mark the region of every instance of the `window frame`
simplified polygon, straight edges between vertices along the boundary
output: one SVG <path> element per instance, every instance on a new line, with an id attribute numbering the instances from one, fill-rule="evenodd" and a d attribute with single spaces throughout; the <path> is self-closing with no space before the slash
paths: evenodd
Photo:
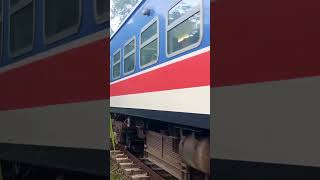
<path id="1" fill-rule="evenodd" d="M 137 46 L 136 37 L 134 36 L 130 38 L 123 46 L 123 73 L 125 76 L 131 74 L 135 71 L 136 65 L 136 56 L 137 56 L 136 52 Z M 134 57 L 134 66 L 133 70 L 126 72 L 125 71 L 125 59 L 133 54 L 135 54 Z M 133 40 L 134 42 L 134 49 L 126 54 L 125 53 L 125 47 L 132 42 Z"/>
<path id="2" fill-rule="evenodd" d="M 34 46 L 35 36 L 35 25 L 36 17 L 35 19 L 36 7 L 35 3 L 36 4 L 35 0 L 22 0 L 15 5 L 16 6 L 11 7 L 11 1 L 9 0 L 8 3 L 9 8 L 8 19 L 8 30 L 9 34 L 8 38 L 8 42 L 9 56 L 12 58 L 16 58 L 14 57 L 20 56 L 33 50 Z M 31 44 L 24 48 L 17 51 L 12 51 L 11 46 L 11 16 L 31 3 L 33 3 L 33 20 L 32 25 L 33 27 L 32 40 Z"/>
<path id="3" fill-rule="evenodd" d="M 97 0 L 93 0 L 94 12 L 95 20 L 97 24 L 101 24 L 107 22 L 109 19 L 110 21 L 110 15 L 109 17 L 107 12 L 101 16 L 98 15 L 97 6 Z"/>
<path id="4" fill-rule="evenodd" d="M 121 67 L 122 53 L 121 48 L 118 49 L 118 50 L 113 53 L 112 58 L 112 78 L 113 80 L 120 79 L 121 75 Z M 113 73 L 114 69 L 114 66 L 120 63 L 120 65 L 119 76 L 115 77 L 114 76 L 114 71 Z M 115 62 L 114 59 L 114 57 L 118 52 L 120 55 L 119 61 Z"/>
<path id="5" fill-rule="evenodd" d="M 139 65 L 140 69 L 142 69 L 157 63 L 159 58 L 160 41 L 159 34 L 159 19 L 158 17 L 154 17 L 153 19 L 148 22 L 145 26 L 141 28 L 139 40 Z M 156 60 L 151 61 L 148 63 L 142 66 L 141 63 L 141 49 L 153 42 L 153 41 L 157 39 L 157 56 Z M 141 43 L 142 38 L 141 38 L 142 33 L 148 29 L 148 28 L 154 24 L 155 22 L 157 26 L 157 33 L 151 37 L 143 43 Z"/>
<path id="6" fill-rule="evenodd" d="M 169 25 L 169 11 L 172 9 L 182 1 L 183 0 L 175 0 L 166 12 L 165 21 L 166 19 L 165 25 L 166 23 L 165 36 L 165 49 L 166 57 L 169 58 L 180 54 L 200 46 L 201 43 L 203 39 L 204 19 L 204 13 L 203 15 L 204 10 L 203 0 L 198 0 L 200 1 L 200 5 L 199 9 L 197 8 L 193 8 L 191 11 L 184 15 L 174 21 Z M 168 32 L 184 22 L 196 14 L 199 13 L 200 15 L 200 35 L 199 40 L 195 43 L 189 45 L 172 53 L 168 53 Z"/>
<path id="7" fill-rule="evenodd" d="M 79 0 L 79 16 L 77 24 L 67 29 L 66 29 L 59 33 L 54 34 L 52 37 L 47 37 L 46 32 L 46 23 L 45 25 L 46 19 L 46 7 L 45 9 L 46 0 L 44 0 L 43 3 L 43 28 L 42 26 L 43 34 L 44 44 L 47 45 L 51 44 L 66 38 L 79 32 L 82 19 L 83 13 L 82 9 L 83 5 L 83 0 Z"/>

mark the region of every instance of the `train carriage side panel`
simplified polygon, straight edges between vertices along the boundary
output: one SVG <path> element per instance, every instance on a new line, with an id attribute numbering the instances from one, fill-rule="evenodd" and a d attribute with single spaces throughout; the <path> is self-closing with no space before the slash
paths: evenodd
<path id="1" fill-rule="evenodd" d="M 3 52 L 0 65 L 0 160 L 5 160 L 85 172 L 106 176 L 108 143 L 108 124 L 107 109 L 109 101 L 107 97 L 106 78 L 106 72 L 108 52 L 107 32 L 108 22 L 104 14 L 96 14 L 95 7 L 97 1 L 85 0 L 74 1 L 68 4 L 61 1 L 40 1 L 32 0 L 18 5 L 27 4 L 24 8 L 16 8 L 12 5 L 17 11 L 13 12 L 8 1 L 4 1 L 3 7 L 4 11 L 3 27 L 4 39 L 2 48 Z M 21 41 L 29 32 L 33 34 L 33 42 L 29 49 L 16 53 L 11 50 L 15 46 L 16 41 Z M 58 9 L 61 16 L 73 12 L 77 18 L 69 20 L 75 22 L 62 31 L 57 25 L 61 23 L 61 19 L 51 20 L 57 15 Z M 16 22 L 26 21 L 34 25 L 32 31 L 18 31 L 24 28 Z M 29 15 L 35 18 L 28 19 Z M 30 1 L 34 6 L 29 5 Z M 52 29 L 56 31 L 48 32 Z M 24 42 L 20 42 L 21 47 Z M 47 10 L 49 5 L 51 9 Z"/>
<path id="2" fill-rule="evenodd" d="M 199 42 L 194 44 L 191 48 L 178 54 L 168 55 L 166 46 L 167 30 L 170 27 L 167 25 L 169 9 L 174 8 L 179 1 L 171 1 L 165 2 L 158 0 L 147 0 L 141 2 L 124 24 L 115 34 L 111 40 L 111 73 L 110 71 L 111 83 L 110 91 L 111 99 L 111 111 L 118 113 L 126 113 L 130 115 L 154 119 L 162 121 L 209 129 L 210 99 L 210 20 L 210 1 L 201 1 L 200 12 L 195 15 L 189 17 L 197 17 L 201 18 L 199 26 L 201 27 Z M 158 56 L 156 61 L 146 67 L 140 66 L 141 51 L 143 44 L 139 43 L 144 29 L 155 20 L 158 24 Z M 135 68 L 134 72 L 128 75 L 124 75 L 123 70 L 123 65 L 121 65 L 121 76 L 117 79 L 112 78 L 113 58 L 114 53 L 121 49 L 121 57 L 123 60 L 123 48 L 125 43 L 134 36 L 136 37 L 136 51 Z M 150 9 L 149 16 L 142 14 L 146 9 Z M 180 36 L 179 39 L 189 38 Z"/>
<path id="3" fill-rule="evenodd" d="M 311 179 L 319 179 L 319 169 L 320 165 L 319 154 L 320 147 L 318 142 L 319 132 L 319 111 L 320 69 L 318 47 L 320 26 L 316 22 L 319 18 L 319 1 L 254 1 L 250 0 L 238 1 L 222 1 L 216 0 L 214 7 L 214 46 L 216 46 L 213 68 L 213 111 L 215 116 L 211 131 L 212 143 L 213 171 L 217 179 Z"/>

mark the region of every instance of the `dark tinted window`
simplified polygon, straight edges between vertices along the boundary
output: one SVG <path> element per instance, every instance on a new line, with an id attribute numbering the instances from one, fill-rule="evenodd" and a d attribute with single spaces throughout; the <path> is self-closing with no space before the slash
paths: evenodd
<path id="1" fill-rule="evenodd" d="M 109 4 L 107 1 L 108 0 L 96 0 L 96 15 L 103 18 L 107 18 L 107 11 Z"/>
<path id="2" fill-rule="evenodd" d="M 78 31 L 78 26 L 80 23 L 80 10 L 81 0 L 45 0 L 45 34 L 48 41 L 51 42 L 58 40 L 75 33 Z"/>
<path id="3" fill-rule="evenodd" d="M 12 7 L 16 5 L 18 5 L 16 4 L 20 2 L 24 0 L 10 0 L 10 6 Z"/>
<path id="4" fill-rule="evenodd" d="M 13 8 L 16 10 L 13 12 L 11 12 L 10 19 L 10 50 L 13 56 L 14 56 L 27 51 L 31 49 L 32 47 L 33 40 L 34 34 L 34 8 L 33 1 L 31 1 L 31 2 L 24 6 L 25 7 L 21 6 L 21 8 L 11 7 L 11 9 Z"/>

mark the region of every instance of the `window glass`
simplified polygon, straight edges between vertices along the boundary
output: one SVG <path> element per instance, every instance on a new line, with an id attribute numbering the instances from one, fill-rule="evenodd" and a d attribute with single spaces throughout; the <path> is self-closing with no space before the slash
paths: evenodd
<path id="1" fill-rule="evenodd" d="M 143 32 L 141 34 L 141 44 L 143 44 L 147 40 L 149 39 L 156 34 L 157 34 L 157 22 L 155 22 Z"/>
<path id="2" fill-rule="evenodd" d="M 120 77 L 120 70 L 121 68 L 120 63 L 121 55 L 120 53 L 122 52 L 118 51 L 113 57 L 113 78 L 117 78 Z"/>
<path id="3" fill-rule="evenodd" d="M 124 73 L 128 73 L 134 71 L 135 61 L 135 53 L 132 54 L 128 56 L 129 57 L 124 58 Z"/>
<path id="4" fill-rule="evenodd" d="M 170 54 L 186 47 L 190 45 L 194 44 L 198 42 L 200 38 L 200 13 L 197 13 L 185 21 L 168 31 L 167 41 L 168 45 L 168 53 Z"/>
<path id="5" fill-rule="evenodd" d="M 107 0 L 96 0 L 96 8 L 97 12 L 96 12 L 98 16 L 105 16 L 103 15 L 107 16 L 107 7 L 108 5 Z"/>
<path id="6" fill-rule="evenodd" d="M 135 51 L 135 40 L 132 40 L 131 42 L 126 45 L 124 49 L 124 53 L 125 55 L 133 51 L 134 49 Z"/>
<path id="7" fill-rule="evenodd" d="M 109 8 L 109 2 L 108 4 L 107 0 L 94 0 L 95 4 L 95 15 L 96 21 L 97 23 L 101 23 L 106 22 L 108 18 L 107 11 Z"/>
<path id="8" fill-rule="evenodd" d="M 117 63 L 117 64 L 113 66 L 113 78 L 117 78 L 120 77 L 120 63 Z"/>
<path id="9" fill-rule="evenodd" d="M 114 63 L 118 62 L 119 60 L 120 62 L 120 51 L 114 55 Z"/>
<path id="10" fill-rule="evenodd" d="M 23 0 L 10 0 L 10 6 L 12 7 L 18 3 L 19 2 Z"/>
<path id="11" fill-rule="evenodd" d="M 10 50 L 14 55 L 17 51 L 21 51 L 28 47 L 32 46 L 34 31 L 33 12 L 34 14 L 33 4 L 33 0 L 32 2 L 20 9 L 11 14 L 10 19 Z"/>
<path id="12" fill-rule="evenodd" d="M 65 37 L 71 34 L 76 33 L 71 31 L 73 29 L 77 29 L 77 26 L 79 22 L 80 16 L 80 0 L 45 0 L 45 33 L 46 37 L 50 39 L 52 38 L 55 39 L 50 41 L 52 41 L 60 39 Z"/>
<path id="13" fill-rule="evenodd" d="M 135 39 L 132 39 L 129 43 L 125 45 L 124 50 L 124 73 L 129 73 L 134 71 L 135 65 Z"/>
<path id="14" fill-rule="evenodd" d="M 182 0 L 174 7 L 169 11 L 168 24 L 170 24 L 174 21 L 185 15 L 189 12 L 195 7 L 200 5 L 200 0 Z"/>
<path id="15" fill-rule="evenodd" d="M 147 45 L 142 48 L 141 47 L 140 56 L 140 65 L 143 66 L 144 66 L 156 61 L 157 60 L 158 46 L 158 40 L 156 39 Z"/>

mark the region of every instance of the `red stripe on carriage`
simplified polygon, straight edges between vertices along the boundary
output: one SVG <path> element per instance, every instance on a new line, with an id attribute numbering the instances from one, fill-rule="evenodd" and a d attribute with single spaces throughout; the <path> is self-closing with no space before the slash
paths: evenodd
<path id="1" fill-rule="evenodd" d="M 320 76 L 320 55 L 319 51 L 320 33 L 320 26 L 317 22 L 320 16 L 319 5 L 320 7 L 320 1 L 310 1 L 302 3 L 300 0 L 284 0 L 280 1 L 276 0 L 262 1 L 246 0 L 240 1 L 214 1 L 211 13 L 211 26 L 213 35 L 211 41 L 214 54 L 214 60 L 211 67 L 212 73 L 212 86 L 216 87 L 256 83 L 270 81 L 287 80 L 297 78 L 302 78 L 314 76 Z"/>
<path id="2" fill-rule="evenodd" d="M 41 60 L 0 74 L 0 110 L 10 110 L 15 109 L 36 107 L 41 106 L 89 101 L 107 99 L 109 93 L 106 85 L 109 79 L 109 73 L 105 73 L 109 68 L 107 57 L 110 57 L 107 53 L 109 48 L 107 41 L 104 39 L 52 56 Z"/>
<path id="3" fill-rule="evenodd" d="M 122 95 L 142 93 L 158 91 L 178 89 L 195 87 L 206 86 L 210 86 L 210 51 L 194 56 L 184 60 L 159 68 L 125 80 L 121 81 L 110 86 L 110 96 L 117 96 Z"/>

